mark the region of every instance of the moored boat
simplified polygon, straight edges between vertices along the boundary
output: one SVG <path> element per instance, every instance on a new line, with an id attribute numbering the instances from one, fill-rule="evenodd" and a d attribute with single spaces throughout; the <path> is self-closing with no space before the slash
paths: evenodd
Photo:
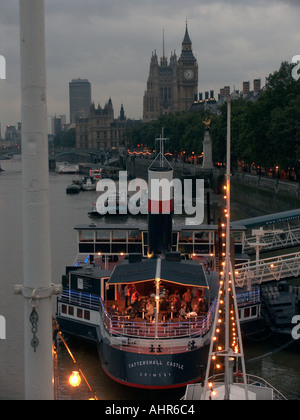
<path id="1" fill-rule="evenodd" d="M 210 333 L 214 312 L 214 302 L 200 313 L 193 313 L 191 317 L 180 317 L 174 302 L 174 293 L 178 290 L 184 291 L 187 286 L 209 298 L 209 291 L 204 272 L 199 266 L 180 261 L 170 261 L 168 255 L 166 259 L 150 259 L 134 263 L 137 258 L 131 258 L 116 266 L 112 272 L 99 267 L 97 260 L 95 266 L 89 264 L 68 273 L 64 281 L 64 291 L 57 304 L 57 321 L 61 331 L 86 339 L 96 341 L 103 369 L 113 379 L 123 384 L 136 387 L 154 389 L 179 387 L 200 379 L 207 356 Z M 125 305 L 124 288 L 134 284 L 140 296 L 136 304 Z M 167 310 L 154 311 L 149 316 L 146 309 L 146 300 L 154 306 L 168 300 L 169 302 Z M 113 261 L 106 263 L 107 268 L 112 268 Z M 166 290 L 170 291 L 168 299 Z"/>
<path id="2" fill-rule="evenodd" d="M 96 190 L 97 180 L 97 179 L 91 176 L 87 176 L 82 179 L 82 185 L 81 183 L 82 190 L 87 191 L 89 191 Z"/>
<path id="3" fill-rule="evenodd" d="M 60 331 L 96 341 L 103 369 L 112 379 L 129 386 L 150 389 L 181 387 L 200 379 L 203 374 L 210 340 L 210 332 L 214 316 L 215 300 L 208 284 L 206 270 L 196 261 L 186 261 L 181 259 L 181 253 L 172 252 L 172 209 L 167 213 L 151 213 L 151 206 L 148 217 L 148 240 L 142 247 L 142 252 L 137 252 L 139 242 L 129 243 L 131 238 L 138 242 L 138 231 L 128 236 L 125 230 L 112 228 L 107 237 L 107 232 L 93 224 L 85 229 L 78 229 L 79 251 L 88 253 L 82 265 L 79 257 L 73 268 L 68 268 L 67 276 L 64 280 L 64 291 L 57 303 L 57 320 Z M 167 167 L 154 167 L 148 178 L 172 177 L 173 170 L 167 162 Z M 160 203 L 157 207 L 162 211 L 165 203 Z M 141 257 L 145 250 L 147 244 L 147 256 Z M 160 156 L 160 163 L 164 163 L 164 156 Z M 123 252 L 127 240 L 129 247 Z"/>
<path id="4" fill-rule="evenodd" d="M 81 190 L 81 183 L 73 180 L 72 184 L 69 184 L 66 188 L 66 193 L 69 194 L 78 194 Z"/>
<path id="5" fill-rule="evenodd" d="M 56 165 L 55 171 L 60 174 L 71 174 L 78 173 L 79 171 L 79 165 L 77 164 L 72 164 L 68 162 L 57 162 Z"/>

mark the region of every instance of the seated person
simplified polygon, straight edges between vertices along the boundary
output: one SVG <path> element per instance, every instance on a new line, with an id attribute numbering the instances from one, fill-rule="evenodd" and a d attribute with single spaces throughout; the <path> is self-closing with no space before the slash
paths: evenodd
<path id="1" fill-rule="evenodd" d="M 144 305 L 143 304 L 141 297 L 139 296 L 137 300 L 136 300 L 132 306 L 134 307 L 136 314 L 136 316 L 142 316 L 143 310 Z"/>
<path id="2" fill-rule="evenodd" d="M 114 303 L 109 310 L 109 315 L 114 316 L 114 315 L 118 315 L 118 309 Z"/>
<path id="3" fill-rule="evenodd" d="M 186 308 L 184 304 L 183 305 L 182 303 L 181 308 L 179 312 L 179 316 L 181 320 L 186 319 L 187 315 Z"/>
<path id="4" fill-rule="evenodd" d="M 150 321 L 150 316 L 153 316 L 154 314 L 154 307 L 151 301 L 152 300 L 148 300 L 146 306 L 146 311 L 145 316 L 146 320 Z"/>
<path id="5" fill-rule="evenodd" d="M 130 318 L 130 319 L 135 318 L 136 314 L 136 310 L 134 306 L 132 305 L 130 305 L 126 310 L 125 312 L 127 316 L 128 314 Z"/>

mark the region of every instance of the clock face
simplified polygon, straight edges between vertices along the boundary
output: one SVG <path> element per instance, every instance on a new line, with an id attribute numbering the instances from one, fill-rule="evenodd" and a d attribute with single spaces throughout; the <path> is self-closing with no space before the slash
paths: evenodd
<path id="1" fill-rule="evenodd" d="M 188 69 L 190 70 L 185 70 L 184 74 L 184 78 L 188 80 L 189 80 L 193 79 L 194 75 L 194 74 L 193 70 Z"/>

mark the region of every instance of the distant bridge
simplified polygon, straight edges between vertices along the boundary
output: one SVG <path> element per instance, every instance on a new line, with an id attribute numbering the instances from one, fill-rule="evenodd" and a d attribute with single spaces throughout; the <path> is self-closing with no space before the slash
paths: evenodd
<path id="1" fill-rule="evenodd" d="M 64 161 L 68 161 L 70 163 L 99 163 L 102 157 L 103 160 L 104 152 L 97 151 L 91 150 L 86 150 L 68 149 L 64 149 L 66 150 L 58 151 L 53 150 L 55 151 L 50 152 L 50 159 L 60 162 Z"/>

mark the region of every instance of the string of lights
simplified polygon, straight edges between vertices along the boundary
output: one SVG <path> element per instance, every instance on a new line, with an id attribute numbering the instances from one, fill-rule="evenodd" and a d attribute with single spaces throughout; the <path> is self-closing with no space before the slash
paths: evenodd
<path id="1" fill-rule="evenodd" d="M 98 400 L 98 398 L 89 383 L 81 368 L 80 367 L 71 351 L 64 338 L 63 337 L 62 332 L 57 329 L 56 328 L 55 332 L 59 337 L 64 345 L 74 364 L 74 369 L 71 374 L 69 378 L 69 384 L 73 387 L 79 387 L 83 379 L 88 388 L 90 393 L 90 397 L 89 400 Z M 53 345 L 53 360 L 56 365 L 57 362 L 57 347 L 54 342 Z M 56 385 L 56 399 L 58 399 L 58 388 Z M 54 381 L 55 383 L 58 381 Z"/>
<path id="2" fill-rule="evenodd" d="M 224 221 L 220 219 L 218 225 L 218 230 L 219 246 L 218 250 L 219 258 L 219 289 L 211 340 L 205 382 L 205 390 L 209 389 L 209 399 L 211 399 L 217 394 L 212 379 L 223 374 L 225 387 L 224 399 L 229 399 L 229 384 L 234 362 L 235 362 L 237 371 L 239 358 L 241 358 L 246 398 L 247 400 L 247 391 L 245 367 L 241 334 L 237 304 L 235 296 L 235 289 L 233 265 L 231 261 L 230 214 L 230 111 L 230 99 L 228 102 L 228 121 L 227 144 L 227 160 L 226 183 L 223 188 L 224 208 Z M 206 397 L 206 390 L 202 397 Z"/>

